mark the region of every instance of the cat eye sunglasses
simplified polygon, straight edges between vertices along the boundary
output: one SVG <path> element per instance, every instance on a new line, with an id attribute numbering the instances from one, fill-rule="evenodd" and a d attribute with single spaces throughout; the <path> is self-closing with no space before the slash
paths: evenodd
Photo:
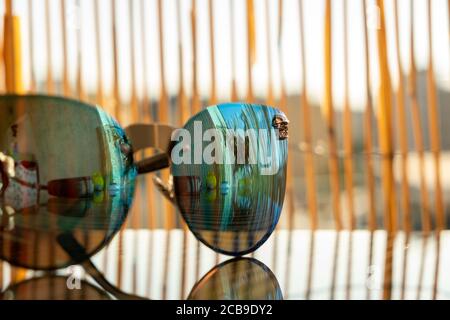
<path id="1" fill-rule="evenodd" d="M 0 243 L 0 258 L 22 267 L 45 270 L 55 269 L 82 262 L 107 245 L 124 222 L 132 202 L 137 175 L 149 173 L 169 168 L 171 174 L 166 182 L 155 173 L 154 182 L 163 195 L 178 208 L 190 230 L 198 240 L 217 252 L 234 256 L 244 255 L 257 249 L 267 240 L 277 224 L 281 213 L 285 190 L 287 156 L 288 120 L 280 110 L 262 105 L 239 103 L 226 103 L 208 107 L 188 120 L 184 127 L 179 129 L 163 124 L 133 124 L 124 129 L 110 116 L 99 107 L 66 98 L 40 95 L 0 95 Z M 152 148 L 152 156 L 136 161 L 137 156 Z"/>

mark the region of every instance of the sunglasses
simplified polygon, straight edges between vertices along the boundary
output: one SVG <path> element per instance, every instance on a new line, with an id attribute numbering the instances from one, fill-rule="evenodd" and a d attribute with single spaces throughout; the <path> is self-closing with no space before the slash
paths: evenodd
<path id="1" fill-rule="evenodd" d="M 170 178 L 165 182 L 155 175 L 154 182 L 165 197 L 177 206 L 190 230 L 197 239 L 216 252 L 234 256 L 244 255 L 257 249 L 267 240 L 277 224 L 281 213 L 285 190 L 287 155 L 288 121 L 285 115 L 277 109 L 261 105 L 237 103 L 221 104 L 209 107 L 193 116 L 180 130 L 164 124 L 134 124 L 124 129 L 110 116 L 100 108 L 67 98 L 35 95 L 8 95 L 0 97 L 0 257 L 17 266 L 42 270 L 56 269 L 83 262 L 108 244 L 124 223 L 133 199 L 137 175 L 154 172 L 166 168 L 170 168 Z M 152 156 L 136 161 L 136 154 L 150 148 L 157 151 Z"/>

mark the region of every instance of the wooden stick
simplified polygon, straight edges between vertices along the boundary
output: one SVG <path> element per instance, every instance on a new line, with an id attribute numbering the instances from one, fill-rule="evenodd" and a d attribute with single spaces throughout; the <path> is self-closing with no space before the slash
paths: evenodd
<path id="1" fill-rule="evenodd" d="M 254 15 L 254 5 L 253 0 L 246 0 L 247 20 L 247 37 L 248 44 L 247 67 L 247 78 L 248 82 L 247 95 L 246 99 L 248 103 L 253 102 L 254 98 L 253 92 L 252 69 L 255 57 L 255 29 L 254 22 L 255 24 Z"/>
<path id="2" fill-rule="evenodd" d="M 6 0 L 5 3 L 4 30 L 4 35 L 3 39 L 4 43 L 3 51 L 5 67 L 5 83 L 7 92 L 12 93 L 23 93 L 22 65 L 21 60 L 21 41 L 20 18 L 13 15 L 13 9 L 12 0 Z"/>
<path id="3" fill-rule="evenodd" d="M 53 72 L 52 68 L 53 60 L 52 48 L 51 29 L 51 24 L 50 20 L 51 20 L 50 4 L 50 0 L 46 0 L 45 3 L 45 12 L 46 16 L 45 17 L 46 37 L 47 61 L 47 91 L 49 94 L 53 94 L 55 89 L 55 87 L 53 79 Z"/>
<path id="4" fill-rule="evenodd" d="M 180 116 L 180 121 L 178 124 L 182 126 L 186 123 L 189 118 L 188 107 L 188 103 L 185 90 L 184 81 L 184 64 L 183 51 L 182 30 L 181 7 L 181 0 L 177 0 L 177 21 L 178 43 L 178 50 L 179 76 L 179 88 L 178 97 Z"/>
<path id="5" fill-rule="evenodd" d="M 210 99 L 209 104 L 214 106 L 217 102 L 216 83 L 215 52 L 214 29 L 214 11 L 213 0 L 209 0 L 209 25 L 210 47 L 210 53 L 211 75 L 211 86 Z"/>
<path id="6" fill-rule="evenodd" d="M 323 106 L 323 112 L 326 122 L 329 146 L 329 169 L 330 183 L 332 194 L 333 211 L 336 231 L 340 231 L 342 228 L 342 223 L 340 203 L 339 170 L 337 147 L 334 119 L 334 113 L 332 87 L 332 43 L 331 12 L 331 0 L 326 0 L 325 19 L 324 51 L 325 87 L 325 94 Z"/>
<path id="7" fill-rule="evenodd" d="M 367 0 L 363 0 L 364 34 L 364 52 L 366 64 L 366 106 L 364 116 L 364 124 L 365 128 L 364 133 L 364 146 L 366 157 L 366 186 L 368 193 L 369 206 L 368 207 L 368 228 L 373 233 L 377 227 L 375 199 L 375 184 L 374 167 L 372 155 L 373 151 L 373 125 L 374 113 L 372 104 L 371 83 L 371 76 L 370 59 L 368 45 L 369 37 L 368 39 L 367 14 Z"/>
<path id="8" fill-rule="evenodd" d="M 236 80 L 236 73 L 235 52 L 235 46 L 234 13 L 234 0 L 230 0 L 230 16 L 229 14 L 230 20 L 230 45 L 231 67 L 231 100 L 234 102 L 238 101 L 237 87 Z"/>
<path id="9" fill-rule="evenodd" d="M 180 75 L 179 86 L 178 98 L 180 114 L 180 121 L 178 124 L 181 126 L 185 124 L 189 118 L 188 103 L 185 91 L 184 84 L 184 66 L 183 51 L 182 30 L 181 7 L 181 0 L 177 0 L 177 21 L 178 43 L 178 55 Z M 185 295 L 186 288 L 187 282 L 187 270 L 186 266 L 187 260 L 187 249 L 188 251 L 187 242 L 188 232 L 186 223 L 182 221 L 183 239 L 182 267 L 181 283 L 180 288 L 180 299 L 184 299 Z"/>
<path id="10" fill-rule="evenodd" d="M 420 189 L 422 201 L 421 205 L 422 225 L 422 230 L 426 236 L 430 232 L 431 226 L 431 218 L 428 194 L 425 177 L 424 150 L 423 134 L 421 120 L 420 110 L 416 88 L 416 80 L 417 74 L 415 61 L 414 42 L 414 3 L 412 0 L 410 10 L 410 59 L 411 61 L 409 79 L 409 95 L 411 103 L 411 107 L 413 126 L 414 137 L 417 153 L 418 153 L 419 161 Z"/>
<path id="11" fill-rule="evenodd" d="M 67 97 L 71 95 L 70 85 L 69 81 L 68 60 L 68 54 L 67 33 L 66 10 L 66 0 L 61 0 L 61 18 L 62 30 L 61 28 L 62 36 L 63 58 L 63 67 L 62 74 L 63 80 L 62 78 L 63 86 L 63 95 Z M 31 4 L 32 0 L 30 0 Z"/>
<path id="12" fill-rule="evenodd" d="M 80 0 L 76 0 L 77 8 L 78 12 L 77 19 L 78 19 L 77 24 L 77 30 L 76 34 L 77 40 L 77 93 L 80 100 L 86 101 L 87 99 L 83 82 L 83 60 L 82 56 L 83 52 L 82 37 L 81 28 L 82 24 L 81 19 L 82 21 L 81 14 L 81 4 Z"/>
<path id="13" fill-rule="evenodd" d="M 391 81 L 388 67 L 385 23 L 384 4 L 382 0 L 377 0 L 377 4 L 380 11 L 380 27 L 377 32 L 378 54 L 379 65 L 380 83 L 378 98 L 378 115 L 379 137 L 380 150 L 382 157 L 382 184 L 384 196 L 384 221 L 388 236 L 388 241 L 386 246 L 383 297 L 385 299 L 390 299 L 392 291 L 392 270 L 393 256 L 392 252 L 393 240 L 393 236 L 397 228 L 396 223 L 396 217 L 395 194 L 393 170 L 393 152 L 391 120 L 392 115 L 391 96 Z"/>
<path id="14" fill-rule="evenodd" d="M 99 0 L 95 1 L 94 0 L 95 20 L 95 25 L 96 47 L 96 54 L 97 76 L 97 85 L 96 100 L 98 105 L 104 107 L 103 80 L 102 56 L 101 45 L 101 23 L 100 25 L 101 14 L 99 6 Z"/>
<path id="15" fill-rule="evenodd" d="M 394 5 L 395 27 L 397 54 L 397 64 L 399 75 L 399 80 L 396 92 L 396 100 L 398 112 L 398 117 L 399 139 L 401 157 L 402 189 L 402 196 L 403 226 L 403 230 L 406 232 L 411 232 L 410 201 L 409 183 L 408 174 L 408 141 L 407 124 L 405 106 L 403 72 L 401 60 L 400 49 L 399 21 L 398 12 L 398 0 L 395 0 Z"/>
<path id="16" fill-rule="evenodd" d="M 118 50 L 117 38 L 116 21 L 116 0 L 111 0 L 111 7 L 112 13 L 111 11 L 112 23 L 112 32 L 113 54 L 113 100 L 114 98 L 113 105 L 113 112 L 118 122 L 121 123 L 122 118 L 121 109 L 121 101 L 119 87 L 119 83 Z"/>
<path id="17" fill-rule="evenodd" d="M 269 0 L 265 0 L 265 9 L 266 31 L 266 41 L 267 43 L 266 48 L 268 57 L 267 60 L 267 72 L 268 76 L 267 97 L 266 102 L 268 106 L 273 106 L 274 104 L 273 83 L 272 66 L 271 33 L 271 23 L 270 19 Z"/>
<path id="18" fill-rule="evenodd" d="M 377 32 L 378 52 L 380 79 L 380 83 L 378 101 L 378 115 L 379 137 L 380 151 L 382 155 L 383 190 L 385 199 L 385 226 L 387 231 L 392 232 L 396 230 L 395 195 L 395 189 L 393 183 L 393 154 L 392 131 L 392 122 L 391 87 L 391 82 L 388 65 L 387 54 L 387 48 L 385 28 L 384 4 L 381 0 L 377 0 L 377 4 L 380 9 L 380 27 Z"/>
<path id="19" fill-rule="evenodd" d="M 193 57 L 192 61 L 193 75 L 192 84 L 193 82 L 192 105 L 192 113 L 195 114 L 199 112 L 202 108 L 198 90 L 197 64 L 197 39 L 196 10 L 196 0 L 192 0 L 191 17 L 191 21 L 192 43 Z"/>
<path id="20" fill-rule="evenodd" d="M 305 165 L 304 169 L 307 189 L 307 194 L 310 222 L 310 226 L 313 231 L 317 229 L 318 225 L 317 205 L 315 173 L 314 155 L 312 145 L 311 109 L 308 96 L 307 87 L 307 68 L 305 46 L 305 29 L 303 5 L 303 0 L 299 0 L 300 32 L 300 45 L 301 55 L 302 75 L 301 102 L 303 114 L 304 137 L 305 147 L 304 153 Z"/>
<path id="21" fill-rule="evenodd" d="M 348 211 L 349 218 L 348 223 L 349 229 L 353 230 L 355 226 L 355 222 L 353 180 L 353 163 L 352 118 L 349 93 L 349 85 L 348 42 L 348 32 L 349 32 L 347 23 L 348 17 L 348 3 L 347 0 L 344 4 L 343 24 L 344 28 L 344 94 L 345 96 L 344 101 L 343 127 L 344 143 L 344 159 L 345 181 L 346 189 L 347 193 Z"/>
<path id="22" fill-rule="evenodd" d="M 162 0 L 158 0 L 158 16 L 159 36 L 160 70 L 160 79 L 161 83 L 159 107 L 158 113 L 160 122 L 167 123 L 168 121 L 169 106 L 168 97 L 165 81 L 165 70 L 164 47 L 164 40 L 163 5 Z M 174 211 L 171 203 L 165 199 L 163 199 L 165 208 L 164 212 L 165 216 L 165 222 L 164 220 L 166 235 L 166 250 L 164 262 L 163 289 L 163 299 L 166 299 L 167 289 L 166 284 L 168 276 L 168 272 L 170 260 L 169 257 L 171 241 L 170 230 L 174 229 Z M 166 181 L 169 176 L 168 172 L 163 172 L 163 177 Z"/>
<path id="23" fill-rule="evenodd" d="M 34 17 L 33 10 L 34 12 L 33 5 L 32 6 L 33 1 L 29 0 L 28 3 L 28 23 L 29 29 L 28 27 L 29 41 L 29 52 L 30 74 L 30 92 L 35 92 L 36 90 L 36 76 L 34 70 L 34 50 L 35 44 L 33 32 L 34 28 Z"/>
<path id="24" fill-rule="evenodd" d="M 280 80 L 281 90 L 280 103 L 279 101 L 280 108 L 283 112 L 288 113 L 287 106 L 287 95 L 286 90 L 285 77 L 283 65 L 282 48 L 282 35 L 283 7 L 283 1 L 279 0 L 278 21 L 278 40 L 277 38 L 278 46 L 278 55 L 280 70 Z M 290 234 L 292 230 L 294 222 L 295 206 L 295 196 L 293 188 L 293 182 L 294 176 L 292 168 L 292 162 L 288 161 L 287 168 L 287 179 L 286 183 L 288 207 L 288 229 Z"/>
<path id="25" fill-rule="evenodd" d="M 431 0 L 428 0 L 428 42 L 429 56 L 427 78 L 427 90 L 429 131 L 431 146 L 431 151 L 433 156 L 435 168 L 435 192 L 436 228 L 439 232 L 445 228 L 445 213 L 441 179 L 441 154 L 440 130 L 439 117 L 440 119 L 437 97 L 437 92 L 434 73 L 433 52 L 432 14 Z"/>

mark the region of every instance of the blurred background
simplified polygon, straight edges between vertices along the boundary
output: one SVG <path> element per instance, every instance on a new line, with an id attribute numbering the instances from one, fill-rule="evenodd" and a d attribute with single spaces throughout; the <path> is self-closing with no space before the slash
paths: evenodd
<path id="1" fill-rule="evenodd" d="M 4 16 L 0 86 L 2 92 L 55 94 L 71 97 L 99 105 L 116 117 L 123 127 L 131 123 L 157 121 L 180 126 L 192 115 L 206 106 L 222 102 L 243 101 L 273 105 L 285 110 L 291 122 L 289 145 L 289 179 L 280 228 L 426 230 L 446 227 L 449 210 L 450 174 L 450 131 L 446 123 L 450 116 L 450 49 L 449 0 L 344 0 L 322 1 L 274 0 L 146 0 L 138 1 L 116 0 L 2 0 L 0 14 Z M 142 177 L 127 227 L 182 228 L 182 219 L 149 184 L 152 180 Z"/>

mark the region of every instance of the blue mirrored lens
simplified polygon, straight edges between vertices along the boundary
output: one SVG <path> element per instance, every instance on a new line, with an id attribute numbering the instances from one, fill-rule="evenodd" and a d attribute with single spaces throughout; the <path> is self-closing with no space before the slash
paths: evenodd
<path id="1" fill-rule="evenodd" d="M 171 154 L 176 198 L 182 213 L 191 231 L 206 245 L 219 252 L 232 255 L 241 255 L 257 249 L 269 236 L 278 222 L 284 199 L 287 156 L 287 120 L 285 115 L 277 109 L 259 105 L 233 103 L 209 107 L 192 118 L 183 129 L 177 131 L 172 138 L 175 142 Z"/>

